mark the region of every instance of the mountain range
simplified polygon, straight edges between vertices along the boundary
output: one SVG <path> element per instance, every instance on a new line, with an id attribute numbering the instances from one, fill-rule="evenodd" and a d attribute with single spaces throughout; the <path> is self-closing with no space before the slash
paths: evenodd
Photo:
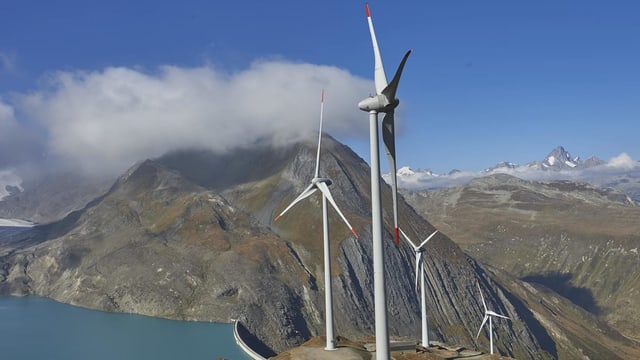
<path id="1" fill-rule="evenodd" d="M 315 141 L 279 148 L 244 149 L 222 155 L 203 150 L 185 150 L 141 162 L 120 176 L 107 190 L 97 190 L 93 199 L 60 219 L 0 236 L 0 295 L 37 295 L 88 308 L 189 320 L 224 321 L 240 318 L 251 334 L 251 343 L 266 356 L 278 353 L 324 332 L 322 244 L 319 197 L 298 205 L 290 215 L 275 223 L 273 219 L 307 184 L 315 166 Z M 490 307 L 511 316 L 513 321 L 501 323 L 494 344 L 502 353 L 521 358 L 554 358 L 558 351 L 544 327 L 480 265 L 444 234 L 432 239 L 425 265 L 431 289 L 428 295 L 431 337 L 471 347 L 488 346 L 488 333 L 483 332 L 477 342 L 475 336 L 482 318 L 482 304 L 477 300 L 479 284 Z M 349 148 L 325 136 L 320 173 L 333 179 L 332 193 L 347 218 L 361 236 L 356 240 L 335 214 L 330 214 L 333 272 L 335 328 L 338 335 L 357 338 L 372 335 L 374 327 L 372 255 L 368 165 Z M 384 212 L 389 334 L 411 338 L 419 336 L 419 305 L 414 287 L 413 251 L 408 247 L 394 245 L 389 212 Z M 402 200 L 398 206 L 412 226 L 404 230 L 417 239 L 435 229 Z M 389 188 L 384 186 L 383 201 L 388 205 L 391 197 Z"/>
<path id="2" fill-rule="evenodd" d="M 429 170 L 414 170 L 408 167 L 401 167 L 397 173 L 399 187 L 414 190 L 441 189 L 465 184 L 476 178 L 494 174 L 509 174 L 522 179 L 542 181 L 549 180 L 567 180 L 585 182 L 604 188 L 614 188 L 624 191 L 635 201 L 640 203 L 640 162 L 632 159 L 624 153 L 607 161 L 602 160 L 594 156 L 583 161 L 578 157 L 573 157 L 563 146 L 558 146 L 540 161 L 533 161 L 520 165 L 508 161 L 504 161 L 481 171 L 467 171 L 453 170 L 446 174 L 436 174 Z M 385 179 L 390 178 L 385 174 Z"/>
<path id="3" fill-rule="evenodd" d="M 67 173 L 21 181 L 0 203 L 0 217 L 25 219 L 39 224 L 30 228 L 0 228 L 0 295 L 38 295 L 89 308 L 189 320 L 228 321 L 239 317 L 247 327 L 252 345 L 266 356 L 278 353 L 324 332 L 322 245 L 320 199 L 313 196 L 277 223 L 272 219 L 308 184 L 315 165 L 315 139 L 284 147 L 261 147 L 238 149 L 222 154 L 196 149 L 177 151 L 139 163 L 115 179 L 93 180 Z M 517 358 L 635 358 L 640 354 L 637 344 L 621 335 L 635 336 L 636 309 L 615 311 L 626 296 L 634 296 L 635 278 L 620 274 L 624 265 L 633 269 L 634 220 L 634 200 L 622 192 L 595 188 L 571 180 L 547 186 L 498 174 L 469 182 L 473 190 L 445 189 L 441 192 L 404 190 L 399 203 L 402 228 L 414 239 L 422 238 L 437 228 L 441 232 L 428 244 L 425 265 L 429 288 L 427 299 L 431 338 L 472 348 L 488 348 L 488 332 L 475 339 L 483 315 L 477 287 L 479 283 L 490 308 L 512 317 L 512 321 L 496 323 L 494 344 L 500 353 Z M 331 177 L 333 197 L 361 237 L 354 238 L 335 213 L 330 212 L 336 334 L 359 339 L 373 334 L 373 290 L 369 166 L 349 148 L 325 135 L 321 159 L 321 175 Z M 389 187 L 383 186 L 385 259 L 390 334 L 407 338 L 419 338 L 419 305 L 413 282 L 415 277 L 412 248 L 393 245 Z M 585 164 L 574 158 L 553 153 L 554 159 L 568 168 L 557 172 L 576 171 Z M 603 268 L 582 283 L 573 281 L 578 257 L 584 269 Z M 525 245 L 543 239 L 546 243 L 533 260 L 528 258 Z M 608 271 L 597 255 L 605 248 L 609 261 L 621 262 L 618 271 Z M 547 235 L 527 237 L 528 221 L 541 221 L 534 229 L 550 229 Z M 591 253 L 564 251 L 572 256 L 560 257 L 562 246 L 591 247 Z M 587 221 L 582 233 L 574 234 L 563 228 L 578 220 Z M 615 299 L 605 299 L 610 286 L 601 286 L 603 280 L 616 281 Z M 551 222 L 565 212 L 575 218 Z M 597 241 L 573 243 L 590 235 Z M 495 219 L 514 217 L 505 224 Z M 596 212 L 601 206 L 612 212 Z M 602 163 L 579 171 L 608 165 Z M 584 199 L 578 208 L 574 199 Z M 538 189 L 548 186 L 555 191 Z"/>

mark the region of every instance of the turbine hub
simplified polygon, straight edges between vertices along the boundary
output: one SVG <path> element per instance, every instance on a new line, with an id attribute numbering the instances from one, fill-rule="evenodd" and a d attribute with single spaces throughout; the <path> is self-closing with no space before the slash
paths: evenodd
<path id="1" fill-rule="evenodd" d="M 359 102 L 358 106 L 361 110 L 369 112 L 370 111 L 374 111 L 386 113 L 391 111 L 397 107 L 399 103 L 399 99 L 395 99 L 390 102 L 388 97 L 382 94 L 377 94 L 379 95 L 371 96 Z"/>
<path id="2" fill-rule="evenodd" d="M 328 178 L 317 177 L 312 179 L 312 183 L 314 184 L 322 182 L 326 184 L 328 186 L 332 185 L 332 180 L 329 178 Z"/>

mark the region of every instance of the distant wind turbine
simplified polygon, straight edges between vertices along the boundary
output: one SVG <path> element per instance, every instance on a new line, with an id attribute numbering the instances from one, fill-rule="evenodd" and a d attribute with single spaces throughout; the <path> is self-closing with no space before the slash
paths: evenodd
<path id="1" fill-rule="evenodd" d="M 429 240 L 438 233 L 438 230 L 435 231 L 421 243 L 417 245 L 400 229 L 401 233 L 408 243 L 412 246 L 416 256 L 415 265 L 415 281 L 416 291 L 420 288 L 421 310 L 421 323 L 422 327 L 421 330 L 422 334 L 421 339 L 421 345 L 427 348 L 429 347 L 426 304 L 426 289 L 424 269 L 424 256 L 425 246 Z"/>
<path id="2" fill-rule="evenodd" d="M 497 313 L 488 309 L 487 307 L 479 283 L 478 285 L 478 289 L 480 293 L 481 298 L 484 309 L 484 317 L 478 332 L 476 339 L 477 340 L 483 327 L 488 320 L 489 325 L 490 345 L 490 354 L 493 354 L 493 342 L 492 321 L 492 317 L 498 317 L 506 319 L 511 320 L 511 318 Z"/>
<path id="3" fill-rule="evenodd" d="M 279 220 L 283 215 L 297 203 L 310 196 L 318 190 L 322 193 L 323 228 L 324 250 L 324 266 L 325 300 L 326 345 L 325 350 L 336 350 L 336 345 L 333 326 L 333 311 L 331 280 L 331 264 L 329 234 L 329 227 L 327 205 L 327 199 L 357 239 L 358 235 L 337 206 L 329 190 L 328 186 L 332 184 L 332 180 L 325 177 L 319 177 L 320 152 L 321 146 L 324 99 L 324 89 L 321 98 L 320 123 L 320 128 L 318 138 L 318 143 L 314 176 L 311 181 L 310 185 L 286 208 L 275 218 L 275 221 Z"/>
<path id="4" fill-rule="evenodd" d="M 378 141 L 378 112 L 386 113 L 382 123 L 383 139 L 390 165 L 392 185 L 393 207 L 395 239 L 397 245 L 399 242 L 397 212 L 397 188 L 395 150 L 394 111 L 400 102 L 396 97 L 396 92 L 403 69 L 411 50 L 406 52 L 391 82 L 387 82 L 368 4 L 365 8 L 374 52 L 374 78 L 376 94 L 361 101 L 358 106 L 361 110 L 369 112 L 370 132 L 372 224 L 375 313 L 376 359 L 381 360 L 390 358 L 387 315 L 384 259 L 384 250 L 382 242 L 382 217 L 380 187 L 380 173 Z"/>

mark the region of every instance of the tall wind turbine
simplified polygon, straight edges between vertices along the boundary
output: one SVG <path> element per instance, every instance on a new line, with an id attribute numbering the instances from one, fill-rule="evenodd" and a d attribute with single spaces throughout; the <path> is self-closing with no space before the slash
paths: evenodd
<path id="1" fill-rule="evenodd" d="M 390 164 L 392 183 L 394 221 L 396 245 L 399 241 L 397 219 L 397 196 L 395 150 L 394 111 L 400 102 L 395 96 L 403 68 L 412 50 L 406 52 L 391 82 L 387 82 L 369 8 L 367 3 L 366 12 L 374 53 L 374 78 L 376 90 L 376 94 L 361 101 L 358 105 L 361 110 L 369 112 L 370 130 L 372 225 L 374 268 L 375 327 L 376 345 L 376 356 L 377 360 L 390 359 L 389 346 L 385 283 L 384 250 L 382 240 L 382 217 L 380 187 L 380 175 L 378 135 L 378 112 L 386 113 L 383 122 L 383 139 Z"/>
<path id="2" fill-rule="evenodd" d="M 416 266 L 415 270 L 416 274 L 415 279 L 416 292 L 420 287 L 421 311 L 421 330 L 422 334 L 421 339 L 421 345 L 427 348 L 429 347 L 426 304 L 426 290 L 424 268 L 424 256 L 425 246 L 429 240 L 438 233 L 438 230 L 435 231 L 421 243 L 417 245 L 400 229 L 401 233 L 406 240 L 413 248 L 416 256 L 415 264 Z"/>
<path id="3" fill-rule="evenodd" d="M 477 283 L 480 294 L 482 302 L 484 309 L 484 317 L 478 332 L 476 339 L 477 340 L 483 327 L 488 320 L 489 325 L 490 343 L 490 354 L 493 354 L 493 342 L 492 321 L 492 317 L 498 317 L 506 319 L 511 320 L 509 317 L 502 315 L 490 310 L 488 310 L 479 284 Z"/>
<path id="4" fill-rule="evenodd" d="M 324 246 L 324 270 L 325 292 L 325 305 L 326 345 L 325 350 L 336 350 L 336 344 L 333 326 L 333 310 L 331 279 L 331 264 L 329 234 L 329 227 L 327 205 L 327 199 L 357 239 L 358 235 L 337 206 L 329 190 L 328 186 L 332 184 L 332 180 L 325 177 L 319 177 L 319 170 L 323 115 L 324 101 L 324 89 L 322 95 L 320 115 L 320 128 L 318 138 L 318 143 L 314 176 L 311 181 L 310 185 L 286 208 L 275 218 L 275 221 L 279 220 L 283 215 L 297 203 L 310 196 L 318 190 L 322 193 L 323 234 Z"/>

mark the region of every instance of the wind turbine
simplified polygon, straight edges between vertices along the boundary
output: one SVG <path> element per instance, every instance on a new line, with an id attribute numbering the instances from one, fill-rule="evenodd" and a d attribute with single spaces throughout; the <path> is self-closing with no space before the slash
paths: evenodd
<path id="1" fill-rule="evenodd" d="M 502 315 L 490 310 L 488 310 L 479 284 L 477 284 L 481 297 L 482 302 L 484 309 L 484 317 L 478 332 L 476 339 L 477 340 L 484 325 L 489 319 L 489 324 L 490 346 L 490 354 L 493 354 L 493 344 L 492 321 L 492 317 L 498 317 L 506 319 L 511 320 L 509 317 Z"/>
<path id="2" fill-rule="evenodd" d="M 426 291 L 424 269 L 424 256 L 425 246 L 429 240 L 438 233 L 438 230 L 435 231 L 421 243 L 417 245 L 400 229 L 401 233 L 406 240 L 413 248 L 416 255 L 415 268 L 416 275 L 415 280 L 416 292 L 420 287 L 421 311 L 421 323 L 422 327 L 421 330 L 422 334 L 421 341 L 421 345 L 427 348 L 429 347 L 427 322 L 426 299 Z"/>
<path id="3" fill-rule="evenodd" d="M 322 95 L 320 115 L 320 128 L 318 138 L 318 143 L 314 176 L 311 181 L 310 185 L 286 208 L 275 218 L 275 221 L 279 220 L 283 215 L 297 203 L 310 196 L 318 190 L 322 193 L 323 230 L 324 250 L 324 262 L 325 304 L 326 342 L 325 350 L 336 350 L 336 345 L 333 326 L 333 310 L 331 279 L 331 265 L 329 235 L 329 227 L 327 205 L 327 199 L 357 239 L 358 235 L 337 206 L 329 190 L 328 186 L 332 184 L 332 180 L 325 177 L 319 177 L 319 170 L 323 115 L 324 101 L 324 89 Z"/>
<path id="4" fill-rule="evenodd" d="M 374 53 L 374 78 L 376 90 L 376 94 L 361 101 L 358 106 L 361 110 L 369 112 L 370 130 L 372 225 L 374 268 L 375 327 L 376 345 L 376 358 L 380 360 L 390 358 L 386 301 L 386 290 L 384 276 L 385 271 L 384 262 L 384 250 L 382 242 L 382 215 L 380 193 L 380 173 L 378 141 L 378 112 L 386 113 L 382 123 L 383 139 L 390 165 L 392 186 L 394 225 L 396 245 L 399 241 L 397 218 L 397 196 L 395 150 L 394 111 L 400 102 L 395 96 L 403 68 L 412 50 L 406 52 L 391 82 L 387 82 L 368 4 L 365 5 L 366 12 Z"/>

